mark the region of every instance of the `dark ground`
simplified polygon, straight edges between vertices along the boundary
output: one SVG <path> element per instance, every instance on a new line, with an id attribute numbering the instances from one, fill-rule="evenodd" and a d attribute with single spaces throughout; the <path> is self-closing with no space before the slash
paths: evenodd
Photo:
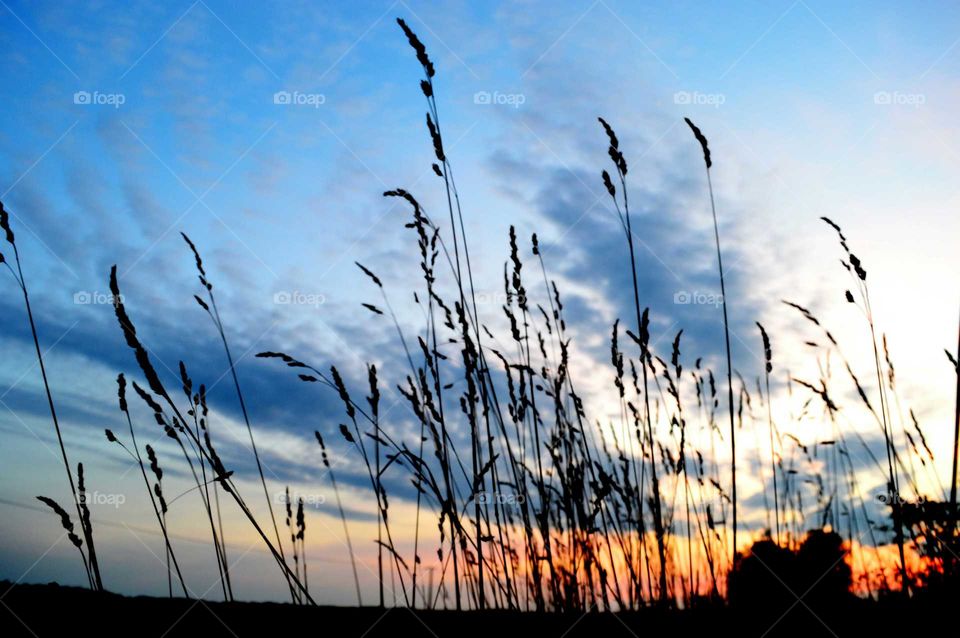
<path id="1" fill-rule="evenodd" d="M 620 636 L 703 636 L 886 636 L 935 632 L 957 635 L 954 607 L 916 600 L 877 603 L 848 598 L 828 610 L 816 607 L 816 617 L 803 603 L 775 605 L 761 604 L 750 610 L 706 608 L 689 611 L 653 610 L 620 614 L 541 614 L 506 612 L 462 612 L 395 609 L 324 607 L 315 608 L 273 603 L 229 603 L 98 594 L 84 589 L 51 585 L 16 585 L 0 580 L 0 636 L 61 637 L 72 634 L 99 636 L 264 636 L 282 632 L 291 635 L 326 635 L 339 637 L 428 636 L 464 638 L 522 636 L 606 638 Z"/>

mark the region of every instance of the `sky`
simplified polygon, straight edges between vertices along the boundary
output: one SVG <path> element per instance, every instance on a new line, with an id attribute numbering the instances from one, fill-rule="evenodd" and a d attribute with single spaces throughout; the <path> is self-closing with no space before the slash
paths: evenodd
<path id="1" fill-rule="evenodd" d="M 405 207 L 381 193 L 402 186 L 435 211 L 444 205 L 442 185 L 433 174 L 418 63 L 393 18 L 403 17 L 424 42 L 437 68 L 437 103 L 463 206 L 482 314 L 502 324 L 502 271 L 511 224 L 524 243 L 536 231 L 548 266 L 565 299 L 577 363 L 596 413 L 610 416 L 609 326 L 633 307 L 623 239 L 599 176 L 609 162 L 597 115 L 614 125 L 631 168 L 628 185 L 636 219 L 641 297 L 651 307 L 654 340 L 664 352 L 681 327 L 685 352 L 720 369 L 722 336 L 712 227 L 702 157 L 682 118 L 691 117 L 709 138 L 727 277 L 735 367 L 749 380 L 762 372 L 762 348 L 753 322 L 762 321 L 774 339 L 777 396 L 788 393 L 786 377 L 816 378 L 817 362 L 804 342 L 819 338 L 783 298 L 811 308 L 837 336 L 862 379 L 873 373 L 863 317 L 842 300 L 848 282 L 835 236 L 819 217 L 839 222 L 867 269 L 877 329 L 887 335 L 901 393 L 928 431 L 942 476 L 947 477 L 955 380 L 942 349 L 956 346 L 960 223 L 955 170 L 960 154 L 960 17 L 955 3 L 833 2 L 476 2 L 3 2 L 0 6 L 0 67 L 6 80 L 0 120 L 0 199 L 11 213 L 51 384 L 72 458 L 83 461 L 103 502 L 95 507 L 109 588 L 132 593 L 163 593 L 162 550 L 130 461 L 102 436 L 104 427 L 122 431 L 114 380 L 119 371 L 138 378 L 109 302 L 108 273 L 116 263 L 124 300 L 163 377 L 176 387 L 178 361 L 209 386 L 213 427 L 224 432 L 221 446 L 247 492 L 260 489 L 229 372 L 214 328 L 192 298 L 200 289 L 182 231 L 196 243 L 216 292 L 273 494 L 290 485 L 310 503 L 311 582 L 325 602 L 350 603 L 352 592 L 343 540 L 325 487 L 312 431 L 333 432 L 340 418 L 337 397 L 300 384 L 288 370 L 252 356 L 262 350 L 286 350 L 323 368 L 335 363 L 361 389 L 368 361 L 396 384 L 404 363 L 395 331 L 359 306 L 380 301 L 354 261 L 372 268 L 392 293 L 402 324 L 415 333 L 420 324 L 409 293 L 419 273 Z M 35 506 L 35 493 L 64 498 L 66 491 L 23 304 L 11 276 L 0 287 L 0 436 L 0 578 L 82 583 L 83 571 L 50 515 Z M 283 599 L 283 582 L 258 577 L 271 561 L 237 517 L 237 587 L 247 599 Z M 337 450 L 354 538 L 370 538 L 376 518 L 356 460 Z M 175 523 L 185 562 L 201 594 L 213 568 L 197 512 Z M 394 389 L 386 391 L 400 433 L 411 423 Z M 410 487 L 396 481 L 397 509 L 409 512 Z M 877 434 L 850 405 L 851 426 Z M 359 553 L 372 565 L 374 547 L 365 541 Z M 365 568 L 363 589 L 373 592 L 373 574 Z"/>

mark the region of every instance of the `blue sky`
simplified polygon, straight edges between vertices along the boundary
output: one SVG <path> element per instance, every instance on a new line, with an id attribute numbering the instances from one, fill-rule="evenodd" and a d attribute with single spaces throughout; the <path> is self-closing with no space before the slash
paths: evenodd
<path id="1" fill-rule="evenodd" d="M 496 318 L 508 227 L 515 224 L 522 239 L 538 231 L 550 267 L 565 295 L 585 371 L 603 368 L 611 321 L 630 310 L 622 241 L 598 176 L 608 160 L 597 114 L 614 124 L 631 165 L 630 186 L 642 240 L 640 280 L 659 337 L 668 339 L 683 326 L 690 354 L 719 362 L 721 329 L 717 307 L 675 303 L 676 294 L 717 294 L 702 161 L 681 117 L 691 116 L 709 136 L 730 280 L 736 366 L 749 378 L 758 373 L 755 319 L 769 325 L 785 369 L 810 371 L 806 327 L 778 301 L 787 297 L 821 312 L 855 355 L 865 353 L 860 319 L 841 303 L 845 285 L 834 237 L 817 219 L 824 214 L 840 222 L 869 271 L 875 312 L 889 336 L 904 391 L 940 446 L 948 445 L 953 382 L 942 352 L 957 336 L 958 200 L 960 31 L 956 4 L 785 2 L 692 3 L 562 2 L 140 3 L 4 3 L 0 12 L 0 64 L 6 81 L 0 121 L 0 198 L 13 215 L 58 405 L 67 424 L 67 440 L 100 484 L 133 494 L 138 486 L 115 479 L 127 466 L 101 436 L 102 427 L 120 428 L 112 378 L 134 364 L 105 300 L 109 267 L 116 263 L 129 311 L 165 369 L 182 360 L 213 387 L 210 398 L 226 432 L 234 432 L 239 416 L 214 331 L 191 299 L 199 289 L 180 230 L 189 234 L 203 253 L 234 346 L 254 421 L 267 449 L 272 484 L 310 484 L 318 461 L 310 442 L 311 430 L 335 427 L 336 398 L 300 388 L 287 372 L 251 357 L 260 349 L 289 350 L 325 367 L 334 362 L 359 383 L 367 360 L 397 366 L 401 354 L 391 329 L 358 306 L 379 300 L 352 262 L 361 261 L 383 277 L 407 326 L 417 327 L 408 292 L 417 273 L 405 208 L 379 195 L 388 188 L 407 187 L 430 208 L 442 206 L 442 191 L 431 171 L 418 64 L 393 19 L 402 16 L 423 39 L 437 67 L 438 102 L 448 152 L 454 164 L 488 313 Z M 57 538 L 48 515 L 22 508 L 41 490 L 62 497 L 63 487 L 21 303 L 10 280 L 0 299 L 4 364 L 0 370 L 0 508 L 0 577 L 18 578 Z M 132 501 L 125 510 L 97 512 L 116 551 L 111 575 L 118 589 L 157 593 L 164 583 L 121 564 L 156 567 L 136 535 L 122 524 L 150 527 L 148 512 Z M 52 549 L 24 578 L 79 582 L 80 573 L 66 543 Z M 253 553 L 246 585 L 250 597 L 278 597 L 283 591 L 254 577 L 267 558 Z M 369 517 L 359 476 L 345 460 L 344 477 L 358 488 L 353 515 L 361 526 Z M 227 439 L 228 456 L 247 480 L 253 468 L 239 438 Z M 316 540 L 319 554 L 338 575 L 337 542 Z M 333 576 L 323 595 L 330 601 L 350 601 Z M 195 570 L 202 575 L 207 552 L 197 550 Z M 301 103 L 275 104 L 278 91 Z M 184 524 L 184 539 L 203 532 Z"/>

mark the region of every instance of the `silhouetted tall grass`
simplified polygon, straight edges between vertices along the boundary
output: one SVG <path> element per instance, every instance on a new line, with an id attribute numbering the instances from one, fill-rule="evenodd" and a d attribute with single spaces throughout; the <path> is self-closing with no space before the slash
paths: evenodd
<path id="1" fill-rule="evenodd" d="M 256 444 L 236 370 L 222 321 L 213 291 L 213 287 L 206 274 L 200 254 L 195 245 L 185 233 L 180 233 L 194 256 L 199 281 L 206 292 L 208 303 L 195 294 L 194 298 L 199 306 L 206 312 L 215 326 L 223 346 L 241 411 L 248 434 L 251 448 L 257 468 L 274 531 L 278 549 L 282 558 L 286 560 L 269 491 L 267 487 L 260 456 L 257 450 Z M 225 575 L 229 584 L 225 547 L 222 551 L 222 562 Z M 296 599 L 297 593 L 293 585 L 288 578 L 288 585 L 292 597 Z M 214 494 L 216 499 L 216 485 L 214 485 Z M 217 508 L 219 517 L 219 502 Z"/>
<path id="2" fill-rule="evenodd" d="M 735 567 L 737 552 L 737 529 L 738 525 L 737 506 L 738 501 L 737 496 L 736 468 L 737 464 L 736 445 L 736 430 L 734 424 L 734 408 L 731 353 L 726 291 L 718 222 L 711 178 L 712 159 L 707 140 L 699 128 L 688 118 L 684 118 L 701 147 L 703 152 L 714 230 L 719 276 L 720 280 L 726 355 L 729 423 L 731 454 L 731 490 L 732 512 L 732 540 L 733 562 Z"/>
<path id="3" fill-rule="evenodd" d="M 118 444 L 132 459 L 136 461 L 145 484 L 147 493 L 162 533 L 164 539 L 166 560 L 168 561 L 168 593 L 172 597 L 172 583 L 169 579 L 170 575 L 169 563 L 172 563 L 185 597 L 189 596 L 179 565 L 171 545 L 165 519 L 167 510 L 167 505 L 162 490 L 162 472 L 155 453 L 151 446 L 147 445 L 148 460 L 156 481 L 152 488 L 146 473 L 146 469 L 137 443 L 135 431 L 126 398 L 126 379 L 122 373 L 117 376 L 119 408 L 126 418 L 130 435 L 130 446 L 125 445 L 108 427 L 105 431 L 108 441 Z"/>
<path id="4" fill-rule="evenodd" d="M 958 455 L 960 457 L 960 366 L 957 365 L 960 360 L 960 328 L 958 328 L 958 341 L 956 357 L 952 361 L 956 375 L 955 409 L 954 437 L 952 466 L 950 488 L 950 503 L 952 516 L 955 521 L 958 519 L 957 504 Z M 947 357 L 950 358 L 950 354 L 947 350 Z"/>
<path id="5" fill-rule="evenodd" d="M 320 465 L 329 474 L 350 560 L 358 606 L 363 604 L 358 555 L 329 455 L 340 453 L 369 486 L 377 520 L 377 534 L 356 547 L 376 548 L 377 605 L 574 612 L 717 604 L 764 557 L 808 556 L 810 542 L 848 551 L 862 591 L 872 595 L 910 587 L 906 533 L 915 541 L 935 527 L 915 509 L 901 506 L 901 485 L 919 500 L 934 481 L 933 453 L 912 410 L 908 422 L 897 393 L 892 355 L 872 316 L 863 268 L 834 222 L 860 302 L 848 291 L 845 298 L 864 312 L 871 340 L 878 407 L 832 333 L 808 308 L 786 301 L 815 333 L 807 343 L 816 376 L 802 379 L 774 364 L 770 335 L 758 321 L 764 357 L 733 368 L 726 288 L 708 142 L 698 126 L 686 121 L 703 151 L 712 216 L 725 333 L 726 420 L 708 352 L 695 355 L 679 329 L 668 348 L 658 348 L 640 281 L 630 194 L 625 146 L 607 120 L 599 118 L 615 174 L 600 172 L 625 238 L 633 301 L 629 321 L 614 320 L 610 334 L 611 419 L 582 396 L 561 294 L 536 233 L 526 242 L 511 225 L 506 238 L 501 301 L 493 311 L 478 304 L 466 225 L 440 123 L 434 66 L 422 42 L 403 20 L 397 20 L 423 72 L 419 87 L 427 102 L 426 125 L 433 173 L 443 186 L 440 211 L 428 210 L 413 193 L 399 186 L 382 194 L 408 207 L 409 250 L 421 276 L 410 290 L 394 290 L 369 267 L 356 263 L 380 300 L 363 304 L 363 316 L 396 332 L 405 357 L 400 370 L 372 363 L 357 371 L 270 350 L 256 356 L 292 368 L 299 381 L 336 396 L 343 409 L 332 432 L 316 431 Z M 308 585 L 306 529 L 311 507 L 285 491 L 286 540 L 281 538 L 238 374 L 205 267 L 193 242 L 186 235 L 206 297 L 194 297 L 213 322 L 227 359 L 274 534 L 255 517 L 216 449 L 204 384 L 195 384 L 184 362 L 179 367 L 182 396 L 170 396 L 127 312 L 114 266 L 109 276 L 116 318 L 143 377 L 130 384 L 177 453 L 162 462 L 188 468 L 193 487 L 168 499 L 157 449 L 145 445 L 151 479 L 137 444 L 135 420 L 126 401 L 126 377 L 118 377 L 119 402 L 130 436 L 129 444 L 107 428 L 107 441 L 120 446 L 138 465 L 165 544 L 168 592 L 172 597 L 174 573 L 185 595 L 189 593 L 169 531 L 168 517 L 182 515 L 175 500 L 196 490 L 206 517 L 224 599 L 233 600 L 219 493 L 239 508 L 276 563 L 295 603 L 314 603 Z M 77 487 L 60 438 L 83 540 L 71 516 L 51 498 L 39 498 L 58 515 L 71 543 L 80 551 L 93 588 L 102 588 L 93 547 L 91 518 L 79 465 Z M 769 529 L 748 531 L 755 550 L 738 554 L 737 467 L 757 470 Z M 887 481 L 891 525 L 877 520 L 853 456 L 860 453 Z M 390 485 L 410 483 L 416 491 L 412 549 L 399 538 Z M 843 408 L 846 394 L 852 391 L 884 435 L 885 465 Z M 12 231 L 5 211 L 1 222 L 16 257 L 16 270 L 7 265 L 22 290 L 58 439 L 60 433 Z M 411 298 L 422 319 L 401 322 L 391 300 Z M 395 389 L 407 412 L 401 417 L 380 408 L 386 394 Z M 752 432 L 757 446 L 738 457 L 736 440 Z M 721 460 L 730 445 L 729 492 Z M 899 560 L 891 560 L 886 534 L 892 534 Z M 810 420 L 829 432 L 807 435 Z M 955 508 L 956 459 L 949 508 Z M 886 574 L 892 563 L 900 575 L 896 584 Z"/>
<path id="6" fill-rule="evenodd" d="M 356 560 L 348 526 L 334 472 L 329 460 L 327 450 L 322 436 L 319 431 L 315 431 L 315 436 L 322 452 L 322 459 L 323 465 L 329 475 L 334 492 L 338 510 L 343 527 L 345 540 L 348 551 L 350 555 L 350 559 L 357 599 L 358 606 L 363 606 L 362 597 L 356 564 Z"/>
<path id="7" fill-rule="evenodd" d="M 116 266 L 112 266 L 110 277 L 110 289 L 113 296 L 115 313 L 128 346 L 134 351 L 136 361 L 152 393 L 162 399 L 171 412 L 169 416 L 159 402 L 149 393 L 134 382 L 133 387 L 141 398 L 151 409 L 158 424 L 164 428 L 166 434 L 178 444 L 198 485 L 198 490 L 203 496 L 205 483 L 198 478 L 189 454 L 183 443 L 184 439 L 201 463 L 212 470 L 213 478 L 237 504 L 277 562 L 284 576 L 292 586 L 310 602 L 315 602 L 275 545 L 271 542 L 237 490 L 232 481 L 233 472 L 226 469 L 215 449 L 205 419 L 207 408 L 202 387 L 187 413 L 196 418 L 196 407 L 203 411 L 196 421 L 196 430 L 189 428 L 187 420 L 164 386 L 151 361 L 148 352 L 139 339 L 135 327 L 126 311 L 117 280 Z M 212 518 L 208 499 L 204 499 L 205 508 L 210 519 L 216 554 L 222 571 L 222 550 Z M 221 577 L 225 596 L 229 596 L 225 575 L 221 570 Z"/>
<path id="8" fill-rule="evenodd" d="M 71 535 L 71 540 L 84 557 L 84 562 L 91 588 L 95 590 L 102 590 L 103 586 L 89 515 L 85 515 L 86 506 L 81 497 L 82 488 L 78 491 L 68 458 L 49 382 L 31 305 L 25 277 L 23 271 L 19 252 L 10 223 L 9 214 L 0 201 L 0 229 L 5 233 L 5 239 L 13 251 L 16 271 L 0 252 L 0 263 L 4 264 L 15 280 L 22 294 L 48 405 L 72 496 L 88 552 L 84 555 L 77 537 Z M 65 516 L 62 509 L 55 508 L 60 516 L 64 527 L 72 535 L 72 524 L 68 527 L 69 517 Z M 53 508 L 53 500 L 43 496 L 42 501 Z"/>

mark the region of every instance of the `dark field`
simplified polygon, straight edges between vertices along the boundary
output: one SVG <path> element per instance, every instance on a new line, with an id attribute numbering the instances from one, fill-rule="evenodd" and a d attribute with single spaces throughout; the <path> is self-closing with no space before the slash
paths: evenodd
<path id="1" fill-rule="evenodd" d="M 436 636 L 440 637 L 499 636 L 590 637 L 662 635 L 678 636 L 717 635 L 760 636 L 890 636 L 902 632 L 914 633 L 924 622 L 922 618 L 943 618 L 943 603 L 930 599 L 867 601 L 851 598 L 829 608 L 802 601 L 763 605 L 748 613 L 727 607 L 712 607 L 688 611 L 650 609 L 627 613 L 545 614 L 503 611 L 469 612 L 369 608 L 311 607 L 272 603 L 229 603 L 145 597 L 129 597 L 55 585 L 13 585 L 3 581 L 0 611 L 0 636 L 66 636 L 82 626 L 89 635 L 146 636 L 260 636 L 282 631 L 349 637 L 400 636 Z"/>

